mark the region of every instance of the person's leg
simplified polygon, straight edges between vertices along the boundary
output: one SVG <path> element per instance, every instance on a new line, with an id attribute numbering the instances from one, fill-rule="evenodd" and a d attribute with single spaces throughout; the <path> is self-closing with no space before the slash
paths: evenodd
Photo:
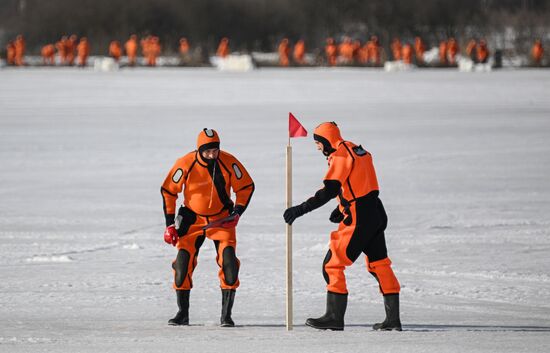
<path id="1" fill-rule="evenodd" d="M 319 329 L 344 330 L 344 318 L 347 305 L 347 300 L 348 294 L 344 272 L 346 266 L 349 266 L 354 262 L 346 256 L 346 249 L 354 232 L 355 226 L 346 226 L 340 223 L 339 230 L 331 233 L 331 239 L 328 252 L 323 262 L 323 275 L 327 284 L 327 292 L 326 311 L 324 315 L 318 318 L 308 318 L 305 324 L 311 327 Z"/>
<path id="2" fill-rule="evenodd" d="M 364 251 L 367 270 L 373 275 L 379 284 L 380 291 L 384 298 L 384 303 L 386 315 L 386 319 L 381 323 L 377 323 L 372 328 L 376 330 L 401 330 L 401 326 L 399 310 L 399 302 L 400 284 L 395 275 L 391 266 L 392 263 L 387 254 L 387 250 L 384 231 L 387 224 L 387 216 L 380 200 L 377 206 L 377 211 L 383 221 L 381 226 L 376 234 L 366 245 Z"/>
<path id="3" fill-rule="evenodd" d="M 218 273 L 222 295 L 222 309 L 220 321 L 220 325 L 223 327 L 232 327 L 235 325 L 231 316 L 236 290 L 240 283 L 238 277 L 240 262 L 236 255 L 236 240 L 215 240 L 215 244 L 217 252 L 217 262 L 220 269 Z"/>
<path id="4" fill-rule="evenodd" d="M 189 235 L 181 237 L 177 245 L 178 251 L 176 258 L 173 262 L 172 266 L 174 273 L 174 280 L 173 287 L 176 291 L 177 296 L 178 312 L 175 317 L 169 320 L 169 324 L 174 325 L 188 325 L 189 321 L 189 317 L 188 312 L 190 291 L 192 287 L 192 276 L 197 263 L 197 258 L 200 247 L 204 241 L 205 237 L 199 234 Z"/>

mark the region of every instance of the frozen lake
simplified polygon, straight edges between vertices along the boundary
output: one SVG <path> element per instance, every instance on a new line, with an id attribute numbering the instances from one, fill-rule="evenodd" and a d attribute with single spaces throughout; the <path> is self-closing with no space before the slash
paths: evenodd
<path id="1" fill-rule="evenodd" d="M 218 72 L 210 69 L 142 69 L 105 73 L 74 69 L 0 69 L 0 352 L 281 352 L 549 352 L 550 339 L 550 70 L 525 70 L 470 74 L 447 70 L 388 73 L 365 69 L 262 70 L 243 74 Z M 304 326 L 305 318 L 324 314 L 325 286 L 321 266 L 332 225 L 327 219 L 336 201 L 294 222 L 294 279 L 295 331 L 287 332 L 284 326 L 285 303 L 284 162 L 288 111 L 292 111 L 310 132 L 322 121 L 338 121 L 345 139 L 360 143 L 373 154 L 389 222 L 387 242 L 394 269 L 402 285 L 401 304 L 404 332 L 372 332 L 370 326 L 384 317 L 382 298 L 361 257 L 347 272 L 350 293 L 345 332 L 320 332 Z M 176 312 L 175 294 L 171 288 L 174 249 L 163 242 L 164 221 L 159 187 L 175 160 L 195 147 L 196 135 L 205 126 L 219 131 L 222 148 L 239 157 L 256 182 L 256 193 L 238 228 L 241 288 L 237 292 L 233 318 L 239 327 L 231 329 L 218 328 L 221 300 L 213 242 L 205 241 L 194 276 L 190 313 L 191 327 L 170 327 L 167 322 Z M 299 203 L 319 188 L 327 165 L 310 137 L 294 140 L 294 199 Z"/>

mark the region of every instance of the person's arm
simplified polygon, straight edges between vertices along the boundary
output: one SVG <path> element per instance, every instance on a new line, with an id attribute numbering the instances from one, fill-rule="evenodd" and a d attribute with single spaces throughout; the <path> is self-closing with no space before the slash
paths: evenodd
<path id="1" fill-rule="evenodd" d="M 317 191 L 315 195 L 299 205 L 288 208 L 283 215 L 285 222 L 291 225 L 295 219 L 324 205 L 339 194 L 343 183 L 347 180 L 353 166 L 353 157 L 345 152 L 342 156 L 336 153 L 330 160 L 329 165 L 329 169 L 323 181 L 324 187 Z"/>
<path id="2" fill-rule="evenodd" d="M 163 209 L 167 226 L 174 225 L 176 209 L 176 202 L 179 194 L 182 190 L 187 177 L 187 173 L 184 158 L 178 159 L 166 177 L 161 187 L 161 193 L 163 200 Z"/>
<path id="3" fill-rule="evenodd" d="M 226 166 L 231 171 L 231 187 L 236 195 L 236 199 L 233 212 L 241 216 L 248 206 L 255 190 L 255 185 L 250 175 L 243 165 L 235 158 L 230 159 L 231 164 Z"/>

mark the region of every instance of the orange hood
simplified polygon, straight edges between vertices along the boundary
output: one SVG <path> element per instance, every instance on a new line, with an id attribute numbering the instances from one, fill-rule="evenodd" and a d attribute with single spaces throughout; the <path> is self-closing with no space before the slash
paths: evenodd
<path id="1" fill-rule="evenodd" d="M 334 152 L 335 152 L 339 145 L 343 140 L 339 128 L 335 122 L 325 122 L 316 127 L 314 131 L 314 140 L 321 143 L 323 146 L 323 155 L 328 156 Z"/>
<path id="2" fill-rule="evenodd" d="M 212 129 L 204 128 L 199 134 L 197 140 L 197 149 L 200 150 L 204 150 L 212 148 L 217 148 L 219 149 L 220 140 L 218 135 L 216 131 Z"/>

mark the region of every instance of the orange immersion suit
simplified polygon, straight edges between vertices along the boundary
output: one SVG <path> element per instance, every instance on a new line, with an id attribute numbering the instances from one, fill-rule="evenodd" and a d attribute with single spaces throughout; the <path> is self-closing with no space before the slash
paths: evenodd
<path id="1" fill-rule="evenodd" d="M 331 66 L 335 66 L 338 53 L 338 49 L 335 43 L 333 38 L 328 38 L 326 41 L 325 52 L 327 60 L 328 65 Z"/>
<path id="2" fill-rule="evenodd" d="M 288 67 L 289 65 L 289 60 L 290 50 L 289 43 L 287 38 L 284 38 L 281 42 L 278 47 L 279 61 L 279 65 L 284 67 Z"/>
<path id="3" fill-rule="evenodd" d="M 342 60 L 344 64 L 351 64 L 353 61 L 354 47 L 351 38 L 345 36 L 344 40 L 345 41 L 339 45 L 338 51 Z"/>
<path id="4" fill-rule="evenodd" d="M 456 56 L 459 52 L 459 47 L 457 42 L 454 38 L 450 38 L 447 44 L 447 58 L 450 65 L 455 65 L 456 63 Z"/>
<path id="5" fill-rule="evenodd" d="M 402 53 L 402 48 L 401 41 L 397 38 L 395 38 L 392 42 L 390 47 L 391 47 L 392 54 L 394 62 L 402 59 L 401 55 Z"/>
<path id="6" fill-rule="evenodd" d="M 531 51 L 531 55 L 533 60 L 536 65 L 540 65 L 544 54 L 544 50 L 542 45 L 541 40 L 536 40 L 533 46 Z"/>
<path id="7" fill-rule="evenodd" d="M 372 36 L 370 41 L 367 44 L 368 55 L 369 59 L 368 59 L 371 64 L 378 65 L 381 63 L 381 49 L 379 43 L 378 37 L 376 36 Z"/>
<path id="8" fill-rule="evenodd" d="M 55 63 L 55 47 L 53 44 L 49 44 L 42 47 L 41 52 L 41 57 L 42 55 L 44 65 L 54 65 Z"/>
<path id="9" fill-rule="evenodd" d="M 477 62 L 480 63 L 487 63 L 489 56 L 489 51 L 485 40 L 480 40 L 478 44 L 476 49 L 477 53 Z"/>
<path id="10" fill-rule="evenodd" d="M 331 233 L 328 252 L 323 263 L 323 275 L 327 283 L 328 293 L 348 294 L 344 271 L 346 267 L 352 265 L 363 252 L 365 256 L 367 269 L 378 281 L 382 295 L 396 294 L 400 293 L 400 285 L 391 267 L 391 262 L 387 255 L 384 231 L 387 224 L 387 218 L 383 205 L 378 197 L 379 189 L 371 154 L 356 144 L 343 140 L 335 123 L 329 122 L 320 125 L 314 130 L 314 139 L 323 146 L 323 152 L 328 158 L 328 170 L 323 181 L 324 187 L 313 196 L 299 206 L 295 206 L 285 211 L 285 221 L 291 225 L 293 219 L 288 220 L 286 215 L 295 213 L 292 209 L 298 208 L 299 216 L 322 206 L 333 198 L 338 197 L 339 205 L 331 214 L 330 220 L 339 224 L 337 230 Z"/>
<path id="11" fill-rule="evenodd" d="M 15 49 L 15 65 L 19 66 L 23 66 L 24 64 L 24 60 L 25 48 L 26 46 L 25 41 L 22 35 L 18 35 L 14 43 Z"/>
<path id="12" fill-rule="evenodd" d="M 223 38 L 222 38 L 217 49 L 216 55 L 220 57 L 224 58 L 228 56 L 230 52 L 229 45 L 229 39 L 225 37 Z"/>
<path id="13" fill-rule="evenodd" d="M 130 40 L 126 41 L 125 46 L 126 54 L 128 58 L 128 64 L 133 67 L 136 63 L 137 54 L 138 48 L 137 36 L 135 35 L 131 35 Z"/>
<path id="14" fill-rule="evenodd" d="M 424 59 L 425 45 L 421 38 L 419 37 L 415 37 L 414 46 L 414 48 L 416 59 L 417 64 L 421 64 L 424 63 Z"/>
<path id="15" fill-rule="evenodd" d="M 185 56 L 189 54 L 190 46 L 188 40 L 185 38 L 181 38 L 179 42 L 179 53 L 181 56 Z"/>
<path id="16" fill-rule="evenodd" d="M 300 40 L 295 44 L 293 52 L 293 58 L 296 63 L 300 65 L 306 64 L 304 58 L 305 54 L 305 44 L 304 40 Z"/>
<path id="17" fill-rule="evenodd" d="M 68 40 L 66 36 L 63 36 L 55 45 L 59 58 L 60 64 L 63 65 L 67 64 L 66 44 L 67 39 Z"/>
<path id="18" fill-rule="evenodd" d="M 15 63 L 15 45 L 11 41 L 7 43 L 6 50 L 6 54 L 7 64 L 10 65 L 14 65 Z"/>
<path id="19" fill-rule="evenodd" d="M 236 228 L 215 228 L 202 229 L 209 223 L 226 217 L 234 211 L 240 215 L 246 210 L 255 188 L 252 179 L 242 164 L 233 155 L 220 150 L 217 160 L 207 160 L 201 156 L 201 151 L 211 148 L 219 148 L 219 137 L 215 130 L 205 129 L 198 136 L 197 149 L 178 159 L 163 182 L 161 189 L 167 226 L 176 223 L 179 239 L 177 243 L 178 254 L 172 265 L 174 272 L 174 290 L 190 290 L 193 285 L 192 280 L 193 272 L 197 264 L 197 257 L 200 248 L 206 238 L 213 240 L 217 251 L 217 262 L 220 268 L 218 274 L 221 288 L 235 290 L 239 285 L 238 274 L 240 263 L 236 256 Z M 176 216 L 177 195 L 183 191 L 183 205 Z M 231 189 L 236 195 L 236 201 L 231 200 Z"/>
<path id="20" fill-rule="evenodd" d="M 439 59 L 440 65 L 447 65 L 447 41 L 441 41 L 439 47 Z"/>
<path id="21" fill-rule="evenodd" d="M 413 49 L 411 45 L 407 43 L 408 44 L 403 45 L 402 50 L 402 54 L 403 62 L 407 64 L 412 64 L 413 53 Z"/>
<path id="22" fill-rule="evenodd" d="M 122 56 L 122 48 L 119 41 L 112 41 L 109 46 L 109 55 L 117 62 L 119 61 L 121 56 Z"/>
<path id="23" fill-rule="evenodd" d="M 66 59 L 69 65 L 74 65 L 75 57 L 75 50 L 77 46 L 77 36 L 75 35 L 71 35 L 65 42 L 65 49 Z"/>
<path id="24" fill-rule="evenodd" d="M 473 39 L 471 39 L 468 43 L 466 49 L 466 54 L 471 60 L 475 62 L 477 60 L 477 56 L 476 52 L 477 42 Z"/>
<path id="25" fill-rule="evenodd" d="M 87 62 L 87 60 L 90 51 L 89 44 L 86 37 L 82 37 L 77 47 L 78 63 L 78 65 L 82 67 L 86 66 Z"/>
<path id="26" fill-rule="evenodd" d="M 358 63 L 362 64 L 363 65 L 368 64 L 369 56 L 369 49 L 370 41 L 366 43 L 358 49 Z"/>

